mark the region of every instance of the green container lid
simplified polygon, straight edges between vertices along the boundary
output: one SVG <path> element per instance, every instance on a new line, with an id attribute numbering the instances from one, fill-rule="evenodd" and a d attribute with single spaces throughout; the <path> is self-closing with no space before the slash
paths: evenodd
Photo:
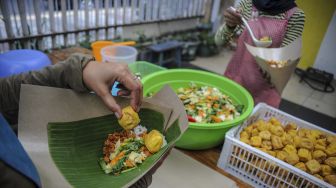
<path id="1" fill-rule="evenodd" d="M 171 69 L 153 73 L 142 79 L 144 89 L 143 90 L 144 96 L 159 91 L 163 86 L 167 84 L 175 90 L 181 87 L 188 87 L 191 82 L 203 87 L 204 85 L 218 88 L 222 92 L 230 97 L 237 104 L 243 104 L 244 106 L 243 112 L 240 117 L 238 117 L 231 121 L 227 121 L 219 123 L 194 123 L 190 122 L 187 130 L 176 144 L 177 147 L 185 149 L 190 149 L 194 150 L 211 148 L 223 143 L 226 132 L 231 128 L 241 123 L 249 116 L 253 109 L 254 105 L 253 99 L 247 90 L 235 82 L 223 76 L 203 71 L 187 69 Z"/>

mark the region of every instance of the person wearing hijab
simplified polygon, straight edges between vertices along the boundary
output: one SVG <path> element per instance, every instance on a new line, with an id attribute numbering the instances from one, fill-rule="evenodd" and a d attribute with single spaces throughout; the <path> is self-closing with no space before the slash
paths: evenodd
<path id="1" fill-rule="evenodd" d="M 303 11 L 298 8 L 294 0 L 242 0 L 236 10 L 236 12 L 228 8 L 224 13 L 225 24 L 220 27 L 216 33 L 215 37 L 215 41 L 218 46 L 224 45 L 234 38 L 238 37 L 237 48 L 224 73 L 225 76 L 237 82 L 247 89 L 252 95 L 256 104 L 263 102 L 274 107 L 278 108 L 281 100 L 281 95 L 269 81 L 260 70 L 254 58 L 248 51 L 244 43 L 247 43 L 254 46 L 252 38 L 243 24 L 240 17 L 244 17 L 247 21 L 257 39 L 260 39 L 264 37 L 270 37 L 272 40 L 272 44 L 269 48 L 279 48 L 287 45 L 302 35 L 305 21 L 305 15 Z"/>

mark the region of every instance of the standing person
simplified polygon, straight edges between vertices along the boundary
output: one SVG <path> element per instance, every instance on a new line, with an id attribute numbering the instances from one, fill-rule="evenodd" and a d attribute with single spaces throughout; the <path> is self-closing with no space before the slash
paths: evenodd
<path id="1" fill-rule="evenodd" d="M 248 51 L 244 43 L 247 43 L 254 46 L 252 38 L 243 24 L 240 17 L 244 17 L 247 21 L 257 39 L 259 39 L 266 36 L 271 38 L 272 42 L 271 48 L 278 48 L 287 45 L 302 35 L 303 27 L 304 29 L 305 16 L 304 12 L 298 8 L 294 0 L 242 0 L 237 8 L 236 12 L 229 9 L 224 12 L 224 18 L 226 23 L 220 27 L 215 36 L 216 45 L 224 45 L 236 36 L 239 36 L 237 43 L 237 48 L 224 74 L 224 75 L 240 84 L 248 90 L 252 95 L 256 104 L 263 102 L 274 107 L 278 108 L 281 100 L 281 94 L 269 82 L 263 75 L 253 56 Z"/>

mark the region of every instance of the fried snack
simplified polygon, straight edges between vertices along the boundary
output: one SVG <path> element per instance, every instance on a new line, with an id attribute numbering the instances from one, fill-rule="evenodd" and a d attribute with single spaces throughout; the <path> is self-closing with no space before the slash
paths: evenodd
<path id="1" fill-rule="evenodd" d="M 267 140 L 263 140 L 261 146 L 261 148 L 264 148 L 268 150 L 272 150 L 272 145 L 271 141 Z"/>
<path id="2" fill-rule="evenodd" d="M 333 172 L 332 168 L 328 165 L 322 164 L 321 165 L 321 172 L 320 172 L 322 176 L 324 176 L 331 175 Z"/>
<path id="3" fill-rule="evenodd" d="M 259 134 L 259 133 L 258 129 L 256 129 L 254 128 L 251 133 L 251 137 L 256 136 L 260 135 Z"/>
<path id="4" fill-rule="evenodd" d="M 313 160 L 314 159 L 321 163 L 327 158 L 327 154 L 325 153 L 321 150 L 315 150 L 312 155 L 313 156 Z"/>
<path id="5" fill-rule="evenodd" d="M 326 146 L 321 145 L 317 144 L 314 146 L 315 151 L 316 150 L 320 150 L 325 151 L 326 150 Z"/>
<path id="6" fill-rule="evenodd" d="M 324 177 L 324 180 L 334 186 L 336 186 L 336 175 L 328 175 Z"/>
<path id="7" fill-rule="evenodd" d="M 297 130 L 297 125 L 294 123 L 288 123 L 285 127 L 285 131 L 287 132 L 291 130 Z"/>
<path id="8" fill-rule="evenodd" d="M 281 137 L 273 135 L 272 134 L 271 139 L 273 149 L 280 149 L 284 147 L 282 143 Z"/>
<path id="9" fill-rule="evenodd" d="M 294 145 L 289 144 L 285 146 L 283 150 L 284 151 L 288 153 L 297 153 L 297 151 L 295 147 L 294 146 Z"/>
<path id="10" fill-rule="evenodd" d="M 309 150 L 315 149 L 314 148 L 314 144 L 310 139 L 306 138 L 301 138 L 301 142 L 299 143 L 299 147 L 301 148 L 305 148 Z"/>
<path id="11" fill-rule="evenodd" d="M 318 145 L 325 146 L 326 148 L 327 144 L 327 139 L 325 138 L 320 138 L 322 139 L 317 139 L 315 144 Z"/>
<path id="12" fill-rule="evenodd" d="M 301 141 L 302 138 L 299 136 L 294 136 L 293 141 L 296 148 L 299 148 Z"/>
<path id="13" fill-rule="evenodd" d="M 290 130 L 286 132 L 288 133 L 287 134 L 291 135 L 293 139 L 297 134 L 297 130 Z"/>
<path id="14" fill-rule="evenodd" d="M 284 130 L 282 126 L 271 126 L 270 128 L 270 132 L 275 135 L 278 136 L 282 136 L 284 134 Z"/>
<path id="15" fill-rule="evenodd" d="M 241 137 L 240 140 L 241 141 L 245 143 L 250 145 L 250 139 L 245 137 Z"/>
<path id="16" fill-rule="evenodd" d="M 253 128 L 254 127 L 250 125 L 250 126 L 245 127 L 244 130 L 245 131 L 250 135 L 251 135 Z"/>
<path id="17" fill-rule="evenodd" d="M 263 148 L 256 148 L 266 153 L 268 152 L 268 149 L 261 147 Z"/>
<path id="18" fill-rule="evenodd" d="M 311 152 L 308 150 L 304 148 L 300 148 L 298 151 L 298 155 L 301 162 L 306 162 L 312 159 Z"/>
<path id="19" fill-rule="evenodd" d="M 309 138 L 313 138 L 317 139 L 322 138 L 320 137 L 324 134 L 319 130 L 314 129 L 310 130 L 309 129 L 309 133 L 308 131 L 306 136 Z"/>
<path id="20" fill-rule="evenodd" d="M 327 135 L 327 138 L 326 136 L 328 144 L 336 143 L 336 136 L 331 135 Z"/>
<path id="21" fill-rule="evenodd" d="M 270 125 L 266 122 L 262 120 L 258 120 L 256 123 L 257 125 L 257 129 L 260 131 L 264 131 L 269 130 Z"/>
<path id="22" fill-rule="evenodd" d="M 250 140 L 252 146 L 256 147 L 260 147 L 262 142 L 262 138 L 259 136 L 252 136 Z"/>
<path id="23" fill-rule="evenodd" d="M 284 151 L 280 151 L 276 152 L 276 158 L 281 159 L 279 160 L 285 161 L 285 160 L 288 155 L 288 153 Z"/>
<path id="24" fill-rule="evenodd" d="M 269 121 L 272 125 L 279 126 L 283 127 L 282 126 L 282 125 L 280 121 L 276 118 L 275 117 L 271 117 Z"/>
<path id="25" fill-rule="evenodd" d="M 249 133 L 246 131 L 242 131 L 240 134 L 240 138 L 245 138 L 249 139 L 250 137 Z"/>
<path id="26" fill-rule="evenodd" d="M 328 156 L 331 157 L 336 157 L 336 143 L 332 143 L 328 145 L 325 151 Z"/>
<path id="27" fill-rule="evenodd" d="M 281 136 L 282 142 L 284 145 L 290 144 L 293 144 L 293 137 L 290 135 L 286 133 L 285 133 Z"/>
<path id="28" fill-rule="evenodd" d="M 122 127 L 126 130 L 130 130 L 137 126 L 139 124 L 140 120 L 140 119 L 137 112 L 135 112 L 131 106 L 128 106 L 122 109 L 122 117 L 118 121 L 121 127 Z"/>
<path id="29" fill-rule="evenodd" d="M 308 130 L 304 128 L 300 128 L 297 133 L 298 136 L 302 137 L 306 137 L 306 133 L 310 130 Z"/>
<path id="30" fill-rule="evenodd" d="M 299 158 L 297 154 L 295 153 L 288 153 L 287 157 L 285 159 L 286 162 L 292 165 L 294 165 L 298 163 L 299 162 Z"/>
<path id="31" fill-rule="evenodd" d="M 336 169 L 336 157 L 330 157 L 328 158 L 323 162 L 328 165 L 334 169 Z"/>
<path id="32" fill-rule="evenodd" d="M 259 132 L 259 135 L 262 139 L 267 140 L 271 140 L 271 134 L 268 130 L 264 130 L 264 131 Z"/>
<path id="33" fill-rule="evenodd" d="M 311 160 L 307 162 L 306 161 L 306 166 L 308 170 L 309 173 L 314 174 L 319 173 L 321 169 L 321 166 L 319 162 L 313 159 Z"/>
<path id="34" fill-rule="evenodd" d="M 163 145 L 163 136 L 160 132 L 156 130 L 151 130 L 145 137 L 144 142 L 146 147 L 151 153 L 155 153 L 160 150 L 162 145 Z"/>
<path id="35" fill-rule="evenodd" d="M 276 152 L 274 151 L 269 150 L 265 152 L 274 157 L 276 157 Z"/>
<path id="36" fill-rule="evenodd" d="M 300 162 L 296 164 L 295 167 L 301 169 L 303 171 L 307 172 L 307 167 L 306 169 L 305 163 L 301 162 Z"/>

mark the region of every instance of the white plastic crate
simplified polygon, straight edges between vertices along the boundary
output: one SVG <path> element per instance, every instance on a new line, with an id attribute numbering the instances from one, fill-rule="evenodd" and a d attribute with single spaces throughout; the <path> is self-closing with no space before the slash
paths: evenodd
<path id="1" fill-rule="evenodd" d="M 268 120 L 272 117 L 276 117 L 282 124 L 292 122 L 297 124 L 298 128 L 302 128 L 317 129 L 329 134 L 335 135 L 335 133 L 326 130 L 288 114 L 265 104 L 262 103 L 257 105 L 249 118 L 240 126 L 234 128 L 227 132 L 221 154 L 217 164 L 218 167 L 248 183 L 256 187 L 295 187 L 306 188 L 315 187 L 328 188 L 333 186 L 291 165 L 240 141 L 239 138 L 240 132 L 243 128 L 260 119 Z"/>

